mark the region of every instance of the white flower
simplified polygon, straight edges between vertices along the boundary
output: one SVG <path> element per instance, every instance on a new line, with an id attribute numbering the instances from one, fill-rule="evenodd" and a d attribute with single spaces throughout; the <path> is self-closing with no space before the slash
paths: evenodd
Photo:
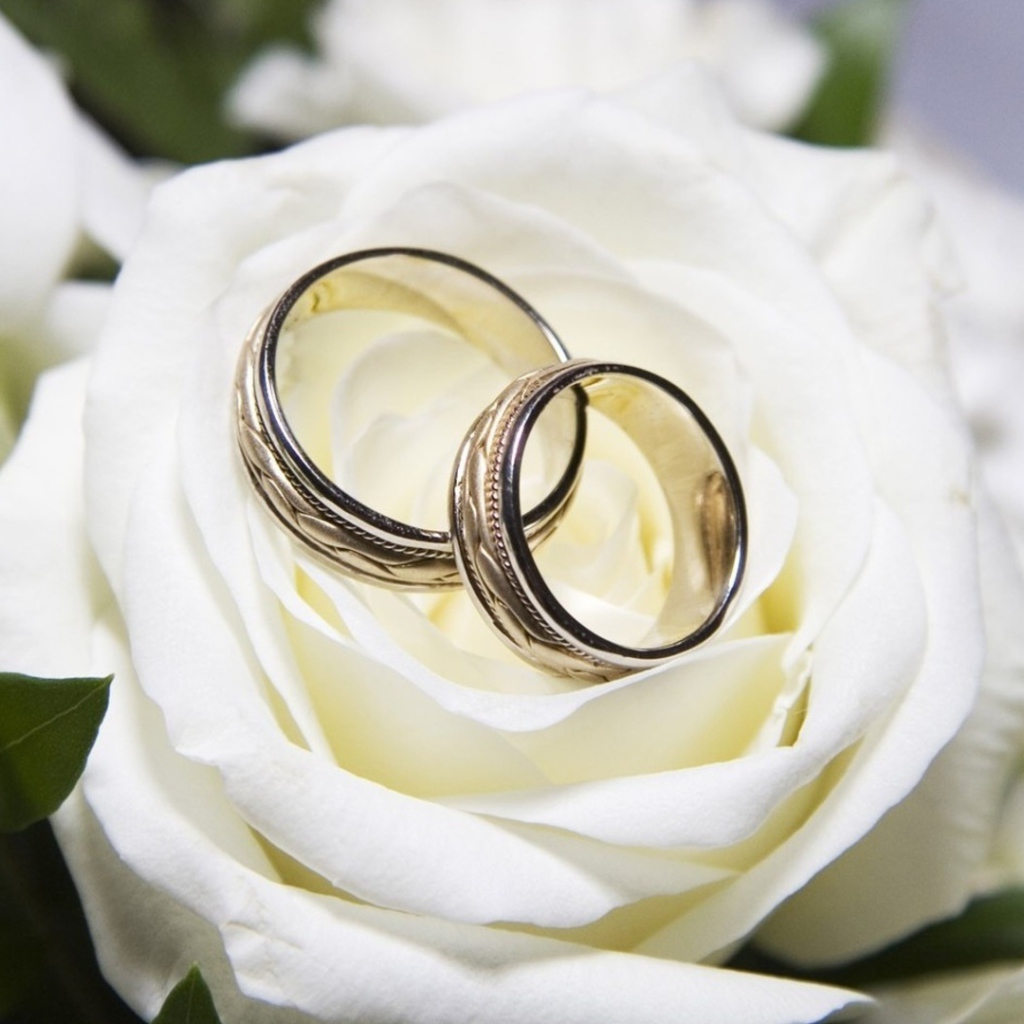
<path id="1" fill-rule="evenodd" d="M 865 1018 L 864 1024 L 1019 1024 L 1024 1014 L 1024 971 L 1007 965 L 998 965 L 948 974 L 925 976 L 913 982 L 879 990 L 879 1006 Z"/>
<path id="2" fill-rule="evenodd" d="M 980 170 L 922 129 L 903 119 L 888 127 L 884 140 L 928 190 L 936 202 L 944 228 L 949 234 L 962 265 L 963 287 L 947 304 L 951 323 L 950 343 L 953 377 L 965 403 L 980 452 L 986 484 L 999 505 L 1014 538 L 1020 558 L 1024 558 L 1024 406 L 1020 392 L 1024 377 L 1024 290 L 1019 283 L 1024 262 L 1024 202 L 990 182 Z"/>
<path id="3" fill-rule="evenodd" d="M 810 1022 L 857 998 L 843 992 L 716 967 L 753 932 L 768 949 L 808 963 L 853 957 L 960 908 L 987 853 L 1019 729 L 1022 583 L 1007 545 L 973 487 L 970 440 L 944 370 L 935 301 L 951 273 L 927 203 L 886 154 L 818 150 L 742 129 L 692 68 L 615 101 L 570 91 L 477 108 L 418 129 L 345 129 L 264 159 L 216 164 L 182 174 L 156 192 L 142 236 L 119 277 L 109 321 L 93 361 L 47 375 L 22 439 L 0 479 L 0 634 L 11 668 L 46 674 L 116 672 L 110 711 L 80 787 L 56 821 L 107 975 L 138 1011 L 152 1016 L 171 983 L 198 959 L 228 1021 L 579 1022 Z M 544 313 L 574 355 L 627 360 L 679 382 L 710 415 L 739 464 L 751 518 L 750 566 L 733 618 L 711 643 L 658 670 L 587 688 L 537 673 L 503 652 L 461 594 L 415 600 L 350 582 L 295 551 L 252 496 L 232 435 L 234 363 L 255 316 L 301 272 L 338 252 L 399 243 L 459 254 L 506 280 Z M 371 345 L 347 367 L 331 334 L 295 343 L 291 380 L 313 383 L 329 408 L 311 414 L 349 487 L 417 512 L 420 488 L 391 465 L 447 474 L 441 429 L 459 406 L 467 418 L 493 394 L 495 373 L 445 336 L 401 331 Z M 659 592 L 658 536 L 637 535 L 650 498 L 610 439 L 600 439 L 573 516 L 552 542 L 552 570 L 594 606 L 632 611 Z M 448 382 L 439 394 L 373 415 L 369 387 L 391 399 L 424 377 Z M 370 405 L 370 416 L 353 432 L 341 412 Z"/>
<path id="4" fill-rule="evenodd" d="M 884 141 L 936 201 L 942 228 L 955 246 L 962 270 L 961 286 L 944 304 L 949 328 L 951 375 L 970 417 L 985 485 L 992 495 L 1020 559 L 1024 558 L 1024 406 L 1018 393 L 1024 378 L 1024 294 L 1019 284 L 1024 261 L 1024 203 L 988 180 L 980 169 L 906 116 L 896 116 L 884 133 Z M 873 992 L 880 1003 L 864 1024 L 1015 1024 L 1024 1018 L 1024 972 L 1019 965 L 1007 964 L 933 973 L 918 979 L 884 986 Z M 985 860 L 980 863 L 971 887 L 988 894 L 1024 883 L 1024 782 L 1018 774 L 1006 791 Z M 999 744 L 1020 749 L 1020 713 L 1015 694 L 1009 693 L 992 705 L 981 731 L 999 737 Z M 1007 678 L 1024 677 L 1024 665 L 1018 653 Z"/>
<path id="5" fill-rule="evenodd" d="M 4 141 L 4 156 L 0 163 L 0 462 L 9 450 L 39 369 L 88 347 L 97 334 L 109 286 L 61 281 L 83 237 L 117 257 L 123 256 L 137 230 L 146 193 L 146 184 L 107 140 L 75 111 L 54 69 L 13 31 L 0 15 L 0 136 Z"/>
<path id="6" fill-rule="evenodd" d="M 420 123 L 467 106 L 530 91 L 577 84 L 612 91 L 692 58 L 712 69 L 739 116 L 754 127 L 783 128 L 800 113 L 821 70 L 824 55 L 810 35 L 763 0 L 437 0 L 329 0 L 313 25 L 319 55 L 312 58 L 293 48 L 277 46 L 263 53 L 244 74 L 229 97 L 229 113 L 238 124 L 286 139 L 297 139 L 348 123 Z"/>

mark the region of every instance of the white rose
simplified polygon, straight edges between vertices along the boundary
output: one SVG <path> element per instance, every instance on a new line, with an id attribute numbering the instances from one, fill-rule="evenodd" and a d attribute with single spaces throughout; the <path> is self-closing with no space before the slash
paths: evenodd
<path id="1" fill-rule="evenodd" d="M 962 284 L 945 305 L 950 331 L 950 357 L 953 380 L 969 414 L 983 475 L 1020 557 L 1024 559 L 1024 407 L 1018 392 L 1024 376 L 1024 298 L 1020 286 L 1020 271 L 1024 263 L 1024 203 L 992 182 L 964 156 L 906 116 L 897 116 L 884 132 L 884 142 L 934 198 L 942 226 L 955 244 L 962 268 Z M 873 992 L 880 1004 L 865 1020 L 871 1024 L 1016 1024 L 1024 1018 L 1024 972 L 1019 965 L 1000 965 L 933 974 L 907 982 L 886 985 Z M 988 855 L 976 874 L 973 888 L 986 893 L 1024 884 L 1024 782 L 1018 775 L 1006 790 Z M 987 728 L 1012 737 L 1020 728 L 1012 702 L 991 718 Z"/>
<path id="2" fill-rule="evenodd" d="M 902 118 L 889 127 L 884 140 L 928 190 L 936 202 L 943 226 L 954 242 L 963 267 L 963 287 L 949 302 L 951 364 L 954 380 L 966 406 L 978 446 L 987 485 L 999 505 L 1016 544 L 1019 557 L 1024 558 L 1024 407 L 1019 390 L 1024 377 L 1024 292 L 1019 283 L 1024 260 L 1024 202 L 986 179 L 980 170 L 918 126 Z"/>
<path id="3" fill-rule="evenodd" d="M 317 57 L 281 45 L 267 50 L 248 68 L 229 97 L 229 114 L 238 124 L 286 139 L 299 139 L 339 125 L 354 123 L 420 123 L 470 105 L 533 90 L 578 85 L 607 90 L 619 88 L 690 59 L 699 59 L 713 71 L 739 116 L 753 126 L 776 129 L 789 125 L 803 108 L 823 66 L 823 53 L 810 34 L 762 0 L 434 0 L 329 0 L 313 23 Z"/>
<path id="4" fill-rule="evenodd" d="M 0 17 L 0 136 L 4 141 L 4 156 L 0 164 L 0 462 L 10 449 L 37 373 L 44 367 L 88 347 L 97 334 L 109 290 L 107 285 L 62 281 L 83 236 L 116 257 L 123 256 L 137 230 L 147 186 L 117 151 L 75 111 L 54 69 Z"/>
<path id="5" fill-rule="evenodd" d="M 912 983 L 883 989 L 878 992 L 879 1005 L 864 1019 L 864 1024 L 1019 1024 L 1024 1014 L 1024 971 L 1003 965 L 945 975 L 927 976 Z"/>
<path id="6" fill-rule="evenodd" d="M 700 75 L 671 75 L 618 102 L 572 91 L 479 108 L 418 129 L 347 129 L 258 160 L 222 163 L 187 172 L 160 189 L 117 284 L 110 318 L 90 370 L 78 365 L 47 376 L 20 444 L 0 478 L 0 565 L 31 564 L 2 574 L 0 634 L 16 668 L 49 674 L 115 671 L 111 707 L 80 788 L 55 820 L 109 978 L 139 1012 L 152 1016 L 171 983 L 198 959 L 227 1021 L 750 1022 L 815 1022 L 855 995 L 716 967 L 755 930 L 767 948 L 807 963 L 851 958 L 961 907 L 988 846 L 1020 719 L 1022 581 L 989 511 L 974 500 L 969 441 L 946 378 L 934 298 L 950 274 L 926 201 L 885 154 L 817 150 L 739 128 Z M 234 362 L 254 317 L 301 272 L 336 253 L 400 243 L 461 255 L 505 279 L 545 314 L 573 353 L 637 363 L 683 385 L 719 427 L 742 473 L 751 521 L 750 563 L 735 615 L 713 642 L 660 669 L 589 688 L 539 674 L 504 653 L 461 595 L 415 599 L 352 583 L 295 551 L 258 507 L 237 456 L 232 423 Z M 493 377 L 460 346 L 418 334 L 386 337 L 336 380 L 313 377 L 345 412 L 372 387 L 406 390 L 425 360 L 451 387 L 406 417 L 387 409 L 353 435 L 324 419 L 351 487 L 412 505 L 407 476 L 380 467 L 448 460 L 439 435 L 455 402 L 467 417 L 492 394 Z M 602 444 L 569 522 L 550 543 L 555 571 L 595 606 L 633 611 L 622 581 L 645 603 L 663 585 L 631 543 L 649 496 Z"/>

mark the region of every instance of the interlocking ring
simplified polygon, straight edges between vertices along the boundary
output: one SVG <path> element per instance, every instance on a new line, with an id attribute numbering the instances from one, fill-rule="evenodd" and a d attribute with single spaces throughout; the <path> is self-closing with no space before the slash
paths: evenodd
<path id="1" fill-rule="evenodd" d="M 278 343 L 282 333 L 317 315 L 341 309 L 379 310 L 409 314 L 453 332 L 485 352 L 513 378 L 532 368 L 565 361 L 568 357 L 559 339 L 538 313 L 514 291 L 479 267 L 450 255 L 426 249 L 382 248 L 349 253 L 320 264 L 298 279 L 257 322 L 243 346 L 236 377 L 237 432 L 240 450 L 253 487 L 267 508 L 294 538 L 334 568 L 377 585 L 410 590 L 449 589 L 461 586 L 448 532 L 419 528 L 388 517 L 357 500 L 324 474 L 296 439 L 281 406 L 275 373 Z M 585 417 L 581 404 L 562 428 L 574 439 L 563 471 L 543 501 L 524 515 L 523 532 L 533 544 L 556 527 L 576 486 L 585 440 Z"/>
<path id="2" fill-rule="evenodd" d="M 745 505 L 737 470 L 720 436 L 695 402 L 672 383 L 644 369 L 608 362 L 576 360 L 526 373 L 507 387 L 473 424 L 460 450 L 453 478 L 451 518 L 457 564 L 468 589 L 483 616 L 513 651 L 545 672 L 591 682 L 607 680 L 664 662 L 705 641 L 719 628 L 739 588 L 745 564 L 747 533 Z M 674 549 L 672 580 L 662 610 L 640 646 L 629 647 L 599 635 L 570 614 L 545 581 L 527 542 L 520 507 L 521 466 L 527 441 L 545 410 L 570 389 L 619 425 L 643 453 L 658 476 L 671 514 Z"/>

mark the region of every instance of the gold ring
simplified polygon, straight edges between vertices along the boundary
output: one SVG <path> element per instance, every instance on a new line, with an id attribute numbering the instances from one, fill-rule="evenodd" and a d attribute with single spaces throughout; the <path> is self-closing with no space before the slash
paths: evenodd
<path id="1" fill-rule="evenodd" d="M 480 415 L 462 443 L 453 477 L 451 519 L 457 566 L 474 601 L 494 630 L 516 653 L 545 672 L 592 682 L 608 680 L 666 661 L 708 639 L 720 627 L 741 583 L 745 562 L 747 535 L 745 504 L 737 470 L 719 434 L 693 400 L 672 383 L 646 370 L 616 363 L 578 360 L 527 372 L 515 381 Z M 529 435 L 546 409 L 583 391 L 586 403 L 613 420 L 632 440 L 658 475 L 671 517 L 674 548 L 671 584 L 659 615 L 639 645 L 630 647 L 598 634 L 566 610 L 545 581 L 527 542 L 520 507 L 521 466 Z"/>
<path id="2" fill-rule="evenodd" d="M 265 507 L 294 538 L 333 568 L 376 585 L 414 590 L 460 587 L 449 532 L 420 528 L 391 518 L 357 500 L 325 475 L 299 443 L 281 407 L 276 378 L 278 343 L 282 335 L 311 318 L 341 309 L 380 310 L 410 315 L 454 333 L 488 354 L 510 376 L 569 358 L 559 339 L 537 312 L 515 292 L 483 270 L 457 257 L 427 249 L 383 248 L 348 253 L 317 266 L 297 280 L 256 323 L 242 348 L 236 378 L 236 419 L 239 448 L 252 485 Z M 574 441 L 562 472 L 545 498 L 525 515 L 525 531 L 534 544 L 556 526 L 575 488 L 585 439 L 585 419 L 581 406 L 561 427 Z"/>

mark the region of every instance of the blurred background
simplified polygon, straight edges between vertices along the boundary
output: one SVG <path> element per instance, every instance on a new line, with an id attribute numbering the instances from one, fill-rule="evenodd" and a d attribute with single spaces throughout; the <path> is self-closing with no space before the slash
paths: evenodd
<path id="1" fill-rule="evenodd" d="M 246 138 L 224 122 L 222 97 L 256 55 L 281 42 L 311 54 L 317 51 L 316 33 L 308 28 L 321 0 L 0 0 L 0 8 L 35 44 L 56 54 L 79 102 L 136 154 L 165 156 L 184 163 L 251 152 L 270 140 Z M 889 84 L 895 109 L 930 127 L 949 147 L 971 156 L 1001 184 L 1024 191 L 1024 0 L 860 0 L 898 26 Z M 854 5 L 851 0 L 770 0 L 783 13 L 812 22 Z"/>
<path id="2" fill-rule="evenodd" d="M 998 182 L 1024 193 L 1024 0 L 916 0 L 910 4 L 903 36 L 897 45 L 891 88 L 894 102 L 936 130 L 947 142 L 976 159 Z M 779 8 L 794 15 L 807 16 L 836 5 L 841 0 L 773 0 Z"/>

